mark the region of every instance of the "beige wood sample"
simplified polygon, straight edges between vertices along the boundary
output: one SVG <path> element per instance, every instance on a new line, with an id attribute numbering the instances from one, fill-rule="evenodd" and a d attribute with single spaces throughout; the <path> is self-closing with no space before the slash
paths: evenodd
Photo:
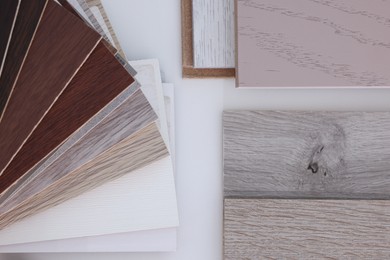
<path id="1" fill-rule="evenodd" d="M 224 120 L 224 187 L 226 196 L 280 198 L 331 198 L 390 199 L 390 112 L 288 111 L 224 111 Z"/>
<path id="2" fill-rule="evenodd" d="M 117 144 L 110 149 L 96 157 L 96 159 L 86 164 L 62 178 L 38 194 L 30 197 L 21 204 L 11 210 L 0 216 L 0 228 L 3 228 L 15 222 L 48 208 L 61 203 L 67 200 L 99 186 L 106 182 L 112 180 L 157 160 L 167 156 L 168 152 L 155 123 L 152 124 Z"/>
<path id="3" fill-rule="evenodd" d="M 224 212 L 224 259 L 228 260 L 251 259 L 295 259 L 299 260 L 308 259 L 390 259 L 390 202 L 385 200 L 285 200 L 251 199 L 225 199 Z"/>
<path id="4" fill-rule="evenodd" d="M 236 0 L 237 30 L 237 87 L 306 86 L 336 87 L 340 86 L 353 87 L 378 86 L 385 87 L 390 85 L 390 25 L 389 18 L 390 2 L 379 0 L 363 1 L 345 0 Z"/>

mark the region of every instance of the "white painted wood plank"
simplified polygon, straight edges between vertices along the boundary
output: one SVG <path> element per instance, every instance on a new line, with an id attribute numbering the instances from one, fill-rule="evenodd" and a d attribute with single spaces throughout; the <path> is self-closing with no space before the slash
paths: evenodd
<path id="1" fill-rule="evenodd" d="M 193 38 L 194 60 L 194 68 L 235 68 L 235 49 L 234 16 L 234 0 L 193 0 Z"/>

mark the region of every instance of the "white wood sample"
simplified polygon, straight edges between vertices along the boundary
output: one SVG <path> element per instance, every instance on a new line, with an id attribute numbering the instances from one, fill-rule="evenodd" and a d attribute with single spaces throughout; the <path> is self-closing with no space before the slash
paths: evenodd
<path id="1" fill-rule="evenodd" d="M 170 156 L 158 161 L 99 187 L 47 210 L 20 221 L 0 231 L 0 245 L 5 245 L 81 237 L 96 236 L 109 234 L 177 227 L 179 223 L 178 218 L 175 187 Z"/>
<path id="2" fill-rule="evenodd" d="M 174 170 L 175 172 L 175 164 L 176 160 L 175 158 L 176 154 L 175 147 L 175 107 L 174 90 L 174 86 L 173 84 L 163 83 L 164 101 L 165 105 L 165 109 L 167 121 L 167 126 L 169 134 L 169 148 L 173 164 Z"/>
<path id="3" fill-rule="evenodd" d="M 193 0 L 193 37 L 194 67 L 197 68 L 235 68 L 235 49 L 234 16 L 234 0 Z"/>
<path id="4" fill-rule="evenodd" d="M 167 228 L 165 229 L 161 229 L 123 233 L 114 234 L 99 236 L 86 237 L 38 242 L 31 243 L 0 246 L 0 253 L 24 253 L 28 252 L 33 253 L 45 253 L 84 252 L 138 252 L 171 252 L 176 251 L 177 235 L 177 228 Z"/>

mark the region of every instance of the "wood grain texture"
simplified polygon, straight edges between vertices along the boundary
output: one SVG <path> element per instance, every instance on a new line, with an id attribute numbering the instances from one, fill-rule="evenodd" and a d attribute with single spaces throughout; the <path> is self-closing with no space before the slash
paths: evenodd
<path id="1" fill-rule="evenodd" d="M 22 0 L 19 7 L 18 14 L 13 30 L 12 36 L 10 38 L 10 43 L 8 49 L 8 54 L 3 61 L 0 77 L 0 119 L 1 117 L 11 94 L 16 80 L 22 67 L 24 61 L 39 22 L 46 4 L 47 0 L 40 0 L 34 1 Z M 4 18 L 7 16 L 0 15 L 0 17 Z"/>
<path id="2" fill-rule="evenodd" d="M 216 0 L 212 1 L 204 0 L 193 0 L 193 34 L 194 68 L 234 68 L 235 64 L 234 9 L 234 0 Z"/>
<path id="3" fill-rule="evenodd" d="M 390 259 L 390 202 L 384 200 L 374 201 L 360 200 L 273 200 L 251 199 L 225 199 L 224 204 L 224 259 L 304 259 Z"/>
<path id="4" fill-rule="evenodd" d="M 33 167 L 60 145 L 71 135 L 119 94 L 135 81 L 105 46 L 101 41 L 95 49 L 48 112 L 32 133 L 16 155 L 0 176 L 0 193 L 3 192 L 25 173 Z"/>
<path id="5" fill-rule="evenodd" d="M 39 212 L 45 209 L 59 204 L 67 200 L 99 186 L 107 182 L 151 163 L 167 156 L 168 152 L 155 123 L 154 122 L 137 133 L 129 137 L 98 156 L 95 160 L 86 164 L 78 169 L 68 174 L 57 182 L 38 194 L 31 197 L 15 208 L 0 216 L 0 227 L 1 229 L 17 221 Z"/>
<path id="6" fill-rule="evenodd" d="M 182 31 L 182 76 L 186 78 L 192 78 L 215 77 L 234 77 L 235 73 L 235 69 L 228 69 L 212 68 L 204 69 L 194 68 L 194 64 L 193 35 L 193 25 L 192 0 L 181 0 L 181 15 L 182 23 L 181 21 Z"/>
<path id="7" fill-rule="evenodd" d="M 2 148 L 0 151 L 0 172 L 2 172 L 47 112 L 87 58 L 100 40 L 100 36 L 81 21 L 70 14 L 54 1 L 49 1 L 47 5 L 22 69 L 0 123 L 0 145 Z"/>
<path id="8" fill-rule="evenodd" d="M 2 0 L 0 3 L 0 76 L 1 74 L 5 58 L 6 57 L 11 38 L 12 38 L 13 31 L 18 14 L 19 9 L 21 0 Z"/>
<path id="9" fill-rule="evenodd" d="M 389 16 L 390 2 L 378 0 L 370 1 L 338 0 L 300 0 L 296 1 L 276 0 L 236 0 L 237 27 L 237 83 L 237 87 L 290 86 L 346 86 L 352 87 L 381 86 L 390 86 L 390 77 L 388 70 L 390 63 L 390 27 Z"/>
<path id="10" fill-rule="evenodd" d="M 312 112 L 290 111 L 226 111 L 223 118 L 225 196 L 254 197 L 319 198 L 349 198 L 372 199 L 390 199 L 390 165 L 386 162 L 390 161 L 390 112 Z"/>
<path id="11" fill-rule="evenodd" d="M 149 103 L 140 90 L 138 90 L 117 108 L 57 159 L 45 168 L 38 168 L 35 172 L 28 173 L 29 177 L 22 183 L 17 185 L 20 186 L 10 195 L 6 199 L 0 206 L 0 214 L 1 214 L 18 205 L 29 198 L 39 193 L 68 174 L 78 169 L 118 143 L 139 131 L 157 119 L 157 117 Z"/>

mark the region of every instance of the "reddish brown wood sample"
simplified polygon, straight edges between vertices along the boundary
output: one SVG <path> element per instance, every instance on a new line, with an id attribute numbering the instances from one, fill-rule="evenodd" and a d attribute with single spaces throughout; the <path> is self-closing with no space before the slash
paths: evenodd
<path id="1" fill-rule="evenodd" d="M 0 3 L 0 74 L 3 66 L 4 59 L 6 56 L 11 36 L 12 36 L 14 26 L 17 15 L 19 10 L 20 0 L 2 0 Z"/>
<path id="2" fill-rule="evenodd" d="M 102 37 L 75 17 L 54 1 L 49 1 L 46 8 L 17 81 L 14 87 L 13 92 L 0 122 L 0 172 L 4 169 L 49 109 L 96 46 Z"/>
<path id="3" fill-rule="evenodd" d="M 48 0 L 22 0 L 20 4 L 18 14 L 10 41 L 6 58 L 4 62 L 2 72 L 0 78 L 0 118 L 9 98 L 12 92 L 12 89 L 21 69 L 35 32 L 37 28 L 45 7 Z"/>
<path id="4" fill-rule="evenodd" d="M 48 155 L 51 151 L 57 147 L 86 122 L 126 88 L 135 81 L 134 80 L 106 47 L 102 41 L 92 53 L 88 59 L 83 65 L 56 102 L 51 108 L 6 169 L 0 177 L 0 194 L 5 190 L 31 168 Z"/>

